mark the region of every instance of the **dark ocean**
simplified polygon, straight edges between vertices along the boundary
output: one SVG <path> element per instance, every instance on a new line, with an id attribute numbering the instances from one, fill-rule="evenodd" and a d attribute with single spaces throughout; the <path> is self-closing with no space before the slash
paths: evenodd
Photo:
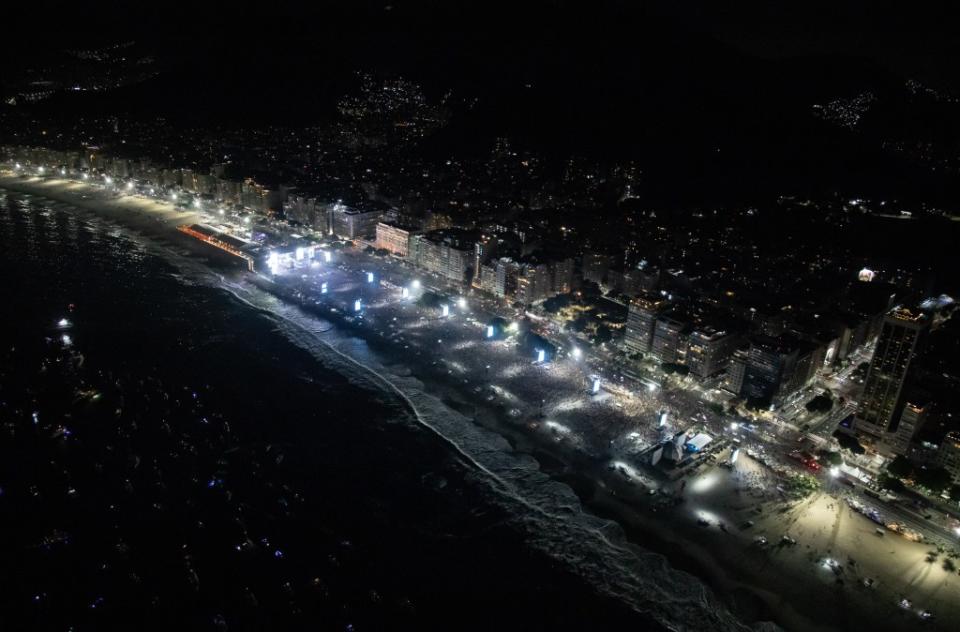
<path id="1" fill-rule="evenodd" d="M 488 464 L 498 460 L 526 486 L 539 485 L 539 497 L 529 500 L 498 493 L 470 452 L 446 441 L 417 421 L 408 398 L 351 373 L 345 364 L 300 342 L 288 321 L 267 309 L 275 298 L 241 294 L 238 274 L 171 243 L 145 239 L 91 213 L 56 202 L 0 189 L 0 259 L 2 286 L 0 345 L 0 582 L 0 629 L 100 630 L 104 629 L 315 630 L 598 630 L 630 625 L 633 630 L 659 630 L 688 624 L 711 606 L 699 586 L 682 584 L 654 620 L 626 605 L 637 595 L 678 582 L 657 559 L 638 560 L 617 544 L 605 555 L 607 525 L 581 520 L 578 505 L 569 490 L 537 477 L 528 461 L 506 463 L 504 454 L 485 447 Z M 344 336 L 336 353 L 362 356 L 361 343 Z M 566 504 L 554 514 L 542 508 L 557 497 Z M 438 409 L 434 414 L 450 423 L 450 414 Z"/>

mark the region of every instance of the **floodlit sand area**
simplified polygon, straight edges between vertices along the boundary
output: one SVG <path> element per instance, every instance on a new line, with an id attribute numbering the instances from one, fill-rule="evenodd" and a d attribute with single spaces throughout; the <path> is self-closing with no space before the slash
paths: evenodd
<path id="1" fill-rule="evenodd" d="M 14 191 L 36 195 L 82 208 L 122 223 L 141 232 L 169 234 L 170 230 L 181 224 L 195 223 L 200 221 L 199 215 L 191 211 L 178 208 L 168 203 L 135 195 L 112 194 L 92 185 L 70 180 L 52 178 L 48 179 L 18 177 L 0 171 L 0 187 Z M 189 238 L 185 237 L 183 241 L 188 244 Z"/>
<path id="2" fill-rule="evenodd" d="M 876 534 L 877 525 L 850 509 L 841 497 L 845 490 L 838 485 L 796 503 L 782 500 L 766 467 L 743 454 L 732 469 L 707 465 L 682 481 L 663 485 L 661 492 L 651 497 L 641 485 L 608 468 L 609 462 L 586 453 L 571 441 L 559 441 L 547 430 L 532 431 L 523 424 L 506 418 L 503 410 L 472 394 L 452 375 L 445 380 L 430 376 L 427 388 L 444 400 L 473 415 L 479 423 L 505 435 L 517 450 L 535 455 L 544 471 L 569 484 L 591 511 L 619 522 L 630 540 L 645 549 L 660 552 L 674 565 L 701 578 L 746 621 L 774 620 L 785 630 L 901 630 L 918 628 L 953 631 L 960 620 L 960 575 L 943 570 L 944 554 L 928 562 L 929 546 L 908 541 L 894 533 Z M 218 251 L 176 231 L 176 225 L 201 221 L 198 215 L 166 203 L 139 197 L 108 194 L 96 187 L 72 181 L 18 178 L 0 174 L 0 187 L 44 197 L 95 212 L 143 234 L 213 258 Z M 421 377 L 437 372 L 401 350 L 395 361 Z M 580 416 L 585 411 L 560 399 L 552 415 Z M 921 620 L 920 611 L 933 612 L 933 621 Z M 780 544 L 784 535 L 796 540 L 796 544 Z M 905 598 L 911 601 L 909 609 L 897 605 Z M 676 495 L 684 499 L 677 505 L 671 501 Z M 767 544 L 754 541 L 762 534 Z M 873 579 L 872 588 L 862 584 Z"/>
<path id="3" fill-rule="evenodd" d="M 900 630 L 921 626 L 925 629 L 954 630 L 960 618 L 960 573 L 944 570 L 945 553 L 929 558 L 933 547 L 910 541 L 889 531 L 879 536 L 876 523 L 852 510 L 842 498 L 845 490 L 840 482 L 799 502 L 782 501 L 775 489 L 767 485 L 765 467 L 743 455 L 732 469 L 716 466 L 707 467 L 687 479 L 682 502 L 675 505 L 665 498 L 646 502 L 633 491 L 615 489 L 616 498 L 601 499 L 598 506 L 615 510 L 630 534 L 635 527 L 656 534 L 666 546 L 675 546 L 681 557 L 670 557 L 683 568 L 682 555 L 690 557 L 691 571 L 703 577 L 738 611 L 764 619 L 775 613 L 778 623 L 787 629 Z M 931 621 L 921 618 L 922 611 L 933 613 Z M 782 541 L 784 535 L 796 541 L 796 545 Z M 902 599 L 910 600 L 908 608 L 900 605 Z M 670 490 L 680 494 L 679 482 Z"/>

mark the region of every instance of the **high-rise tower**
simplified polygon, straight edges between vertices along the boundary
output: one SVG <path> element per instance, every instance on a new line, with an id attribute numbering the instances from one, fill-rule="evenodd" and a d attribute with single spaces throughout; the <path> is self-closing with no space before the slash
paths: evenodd
<path id="1" fill-rule="evenodd" d="M 892 431 L 891 424 L 898 419 L 903 405 L 903 388 L 911 364 L 930 325 L 929 316 L 925 313 L 895 306 L 884 318 L 874 354 L 870 364 L 854 425 L 855 431 L 880 440 L 885 439 L 885 433 Z"/>

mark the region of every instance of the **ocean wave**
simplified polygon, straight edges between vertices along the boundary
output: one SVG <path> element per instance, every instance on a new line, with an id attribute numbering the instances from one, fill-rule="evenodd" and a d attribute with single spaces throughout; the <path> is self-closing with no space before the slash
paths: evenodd
<path id="1" fill-rule="evenodd" d="M 272 319 L 276 327 L 290 341 L 312 354 L 319 362 L 362 387 L 387 393 L 402 402 L 412 421 L 431 430 L 479 473 L 491 490 L 490 500 L 505 509 L 512 526 L 523 533 L 529 545 L 560 561 L 601 592 L 614 597 L 667 628 L 677 630 L 741 630 L 748 629 L 727 610 L 698 578 L 673 568 L 662 555 L 641 549 L 627 540 L 620 525 L 585 511 L 573 489 L 543 473 L 534 457 L 514 454 L 506 438 L 482 427 L 426 391 L 424 384 L 415 377 L 396 375 L 364 341 L 248 283 L 217 277 L 211 286 L 227 292 L 238 301 Z"/>
<path id="2" fill-rule="evenodd" d="M 124 228 L 134 245 L 172 265 L 168 272 L 177 282 L 228 293 L 238 302 L 267 317 L 284 337 L 311 354 L 317 361 L 356 384 L 393 400 L 408 413 L 406 419 L 437 434 L 471 468 L 491 502 L 504 509 L 511 527 L 523 534 L 528 545 L 560 562 L 604 594 L 610 595 L 671 630 L 741 630 L 746 629 L 697 578 L 671 567 L 665 557 L 629 543 L 619 525 L 586 512 L 572 489 L 545 474 L 534 457 L 515 454 L 504 437 L 480 426 L 430 393 L 422 382 L 369 348 L 363 340 L 250 284 L 220 274 L 173 244 Z M 82 222 L 78 229 L 99 228 L 101 222 L 115 229 L 118 224 L 102 218 Z"/>

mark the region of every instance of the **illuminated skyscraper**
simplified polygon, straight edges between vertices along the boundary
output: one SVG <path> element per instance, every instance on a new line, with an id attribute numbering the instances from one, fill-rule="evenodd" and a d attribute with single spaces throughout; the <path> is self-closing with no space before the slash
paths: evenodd
<path id="1" fill-rule="evenodd" d="M 671 315 L 665 314 L 656 319 L 651 345 L 651 353 L 661 362 L 674 363 L 680 361 L 687 347 L 684 343 L 685 337 L 683 333 L 686 324 L 684 320 L 676 318 Z"/>
<path id="2" fill-rule="evenodd" d="M 924 335 L 929 327 L 929 318 L 925 313 L 896 306 L 885 316 L 874 355 L 870 364 L 854 425 L 855 432 L 868 435 L 878 440 L 883 440 L 886 433 L 896 431 L 890 425 L 899 418 L 903 403 L 903 388 L 909 369 Z"/>
<path id="3" fill-rule="evenodd" d="M 915 390 L 904 397 L 897 423 L 890 426 L 886 439 L 891 449 L 894 453 L 903 455 L 907 454 L 912 438 L 924 424 L 933 405 L 929 397 L 925 394 Z"/>
<path id="4" fill-rule="evenodd" d="M 701 377 L 709 377 L 722 371 L 727 367 L 732 355 L 740 343 L 740 337 L 730 332 L 717 330 L 707 325 L 696 329 L 689 336 L 689 340 L 685 361 L 694 375 Z"/>
<path id="5" fill-rule="evenodd" d="M 657 319 L 668 304 L 666 300 L 651 294 L 644 294 L 630 301 L 624 343 L 624 347 L 627 353 L 648 353 L 651 349 Z"/>
<path id="6" fill-rule="evenodd" d="M 940 444 L 938 453 L 935 459 L 935 463 L 949 471 L 955 482 L 960 480 L 960 432 L 953 431 L 948 433 Z"/>

